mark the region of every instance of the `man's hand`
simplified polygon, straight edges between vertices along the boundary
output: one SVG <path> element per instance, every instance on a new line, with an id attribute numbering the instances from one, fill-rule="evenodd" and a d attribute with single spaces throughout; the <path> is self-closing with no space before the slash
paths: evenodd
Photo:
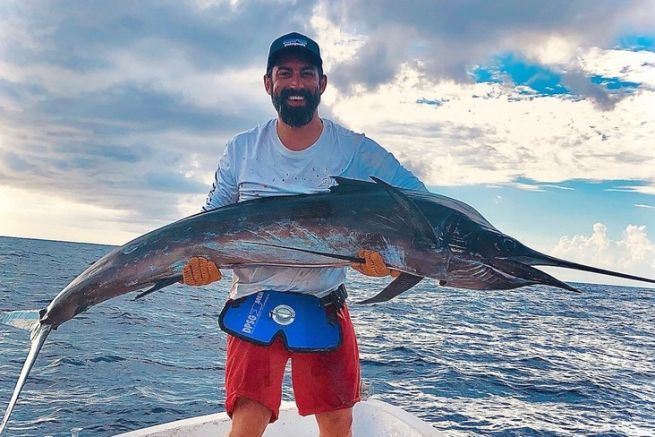
<path id="1" fill-rule="evenodd" d="M 382 277 L 390 275 L 396 277 L 400 275 L 400 271 L 389 269 L 381 256 L 378 252 L 369 250 L 360 250 L 358 253 L 358 257 L 365 259 L 365 263 L 353 263 L 351 267 L 364 275 L 376 277 Z"/>
<path id="2" fill-rule="evenodd" d="M 220 280 L 222 276 L 215 263 L 202 257 L 191 257 L 183 269 L 183 278 L 181 283 L 193 286 L 200 286 L 207 285 L 213 282 Z"/>

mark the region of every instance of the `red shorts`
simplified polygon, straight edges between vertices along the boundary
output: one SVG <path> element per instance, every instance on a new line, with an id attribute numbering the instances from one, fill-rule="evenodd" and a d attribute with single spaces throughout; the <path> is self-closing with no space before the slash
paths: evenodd
<path id="1" fill-rule="evenodd" d="M 360 373 L 358 348 L 352 323 L 346 305 L 340 310 L 338 319 L 342 329 L 343 342 L 337 349 L 327 352 L 288 352 L 279 337 L 269 346 L 260 346 L 228 335 L 225 379 L 226 399 L 226 412 L 231 416 L 238 398 L 242 397 L 257 401 L 272 411 L 271 422 L 277 421 L 281 400 L 283 376 L 287 361 L 291 358 L 292 382 L 298 413 L 303 416 L 337 410 L 351 407 L 360 400 Z"/>

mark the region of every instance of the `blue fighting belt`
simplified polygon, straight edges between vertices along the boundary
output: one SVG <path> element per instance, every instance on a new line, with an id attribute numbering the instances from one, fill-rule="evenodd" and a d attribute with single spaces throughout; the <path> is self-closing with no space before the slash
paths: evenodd
<path id="1" fill-rule="evenodd" d="M 306 294 L 268 290 L 227 302 L 219 317 L 219 325 L 222 330 L 241 339 L 260 345 L 270 345 L 279 334 L 287 350 L 295 352 L 309 352 L 328 351 L 336 349 L 342 342 L 341 326 L 337 322 L 336 312 L 342 306 L 346 296 L 344 287 L 340 288 L 322 299 Z"/>

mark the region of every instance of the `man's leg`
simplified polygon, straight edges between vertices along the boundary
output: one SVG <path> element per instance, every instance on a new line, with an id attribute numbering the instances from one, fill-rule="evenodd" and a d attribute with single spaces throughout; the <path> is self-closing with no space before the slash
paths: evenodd
<path id="1" fill-rule="evenodd" d="M 342 344 L 335 351 L 312 353 L 292 353 L 292 379 L 296 402 L 300 415 L 315 415 L 321 432 L 321 436 L 351 436 L 352 412 L 353 405 L 360 400 L 360 373 L 358 349 L 354 329 L 347 309 L 345 305 L 339 312 L 338 319 L 342 329 Z"/>
<path id="2" fill-rule="evenodd" d="M 258 437 L 262 435 L 266 428 L 272 415 L 272 411 L 256 401 L 244 397 L 240 397 L 236 402 L 232 415 L 232 425 L 229 437 Z"/>
<path id="3" fill-rule="evenodd" d="M 230 436 L 260 436 L 268 423 L 277 420 L 281 398 L 281 389 L 285 366 L 289 355 L 279 338 L 269 346 L 259 346 L 228 335 L 227 344 L 227 354 L 225 376 L 226 401 L 225 405 L 227 413 L 232 419 L 232 430 Z"/>
<path id="4" fill-rule="evenodd" d="M 352 408 L 345 408 L 343 409 L 323 413 L 319 413 L 315 415 L 319 427 L 320 437 L 352 437 Z"/>

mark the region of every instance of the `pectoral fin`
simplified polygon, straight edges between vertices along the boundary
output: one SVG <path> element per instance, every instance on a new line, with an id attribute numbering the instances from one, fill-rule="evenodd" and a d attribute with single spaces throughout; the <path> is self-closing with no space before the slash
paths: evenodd
<path id="1" fill-rule="evenodd" d="M 134 299 L 135 300 L 140 299 L 153 292 L 174 284 L 178 282 L 182 279 L 182 275 L 178 275 L 171 277 L 160 280 L 153 284 L 152 287 L 138 294 Z"/>
<path id="2" fill-rule="evenodd" d="M 401 273 L 400 275 L 378 294 L 371 298 L 358 302 L 360 304 L 378 303 L 387 301 L 410 289 L 421 281 L 423 277 L 405 273 Z"/>

